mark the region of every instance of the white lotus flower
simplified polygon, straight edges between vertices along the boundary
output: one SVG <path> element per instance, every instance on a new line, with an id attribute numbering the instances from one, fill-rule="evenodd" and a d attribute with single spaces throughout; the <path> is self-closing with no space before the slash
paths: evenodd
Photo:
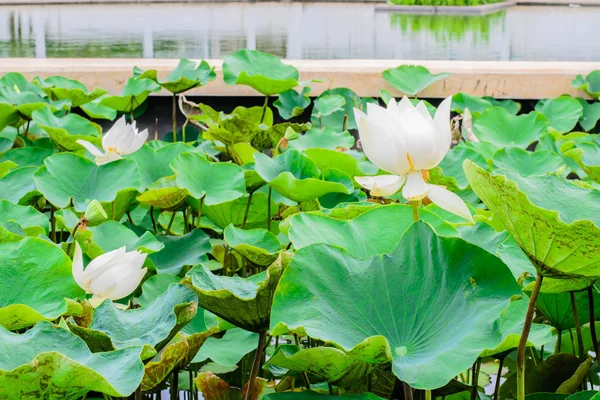
<path id="1" fill-rule="evenodd" d="M 86 148 L 95 158 L 97 165 L 103 165 L 122 158 L 121 156 L 125 154 L 130 154 L 135 152 L 143 146 L 148 136 L 148 129 L 138 133 L 135 120 L 131 125 L 126 122 L 125 116 L 122 116 L 102 138 L 102 145 L 104 152 L 88 141 L 82 140 L 76 142 Z"/>
<path id="2" fill-rule="evenodd" d="M 138 251 L 126 252 L 125 246 L 113 251 L 104 254 L 92 260 L 84 270 L 82 252 L 79 244 L 75 241 L 75 252 L 73 258 L 72 271 L 74 279 L 80 287 L 93 296 L 90 302 L 95 308 L 106 299 L 117 300 L 126 297 L 136 289 L 146 274 L 147 269 L 142 267 L 147 255 L 143 254 Z"/>
<path id="3" fill-rule="evenodd" d="M 394 194 L 401 188 L 403 197 L 410 201 L 417 201 L 426 197 L 441 208 L 471 221 L 472 217 L 464 201 L 457 195 L 444 187 L 427 183 L 429 176 L 429 170 L 435 167 L 443 160 L 451 145 L 450 116 L 451 96 L 444 100 L 439 106 L 433 119 L 422 101 L 415 106 L 405 97 L 398 103 L 392 98 L 386 109 L 370 102 L 367 106 L 367 114 L 354 108 L 355 117 L 357 122 L 361 144 L 365 154 L 379 168 L 394 175 L 355 177 L 356 181 L 375 196 L 388 196 Z"/>

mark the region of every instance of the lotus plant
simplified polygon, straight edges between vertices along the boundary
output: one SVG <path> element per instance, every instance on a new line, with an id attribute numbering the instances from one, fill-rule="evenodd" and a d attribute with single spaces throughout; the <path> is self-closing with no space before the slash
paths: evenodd
<path id="1" fill-rule="evenodd" d="M 143 265 L 147 255 L 136 251 L 126 252 L 125 246 L 113 251 L 104 254 L 92 260 L 84 270 L 82 252 L 79 245 L 76 241 L 72 267 L 73 276 L 78 285 L 88 293 L 93 295 L 90 302 L 95 308 L 107 299 L 118 300 L 130 295 L 138 286 L 146 274 L 147 269 Z"/>
<path id="2" fill-rule="evenodd" d="M 369 159 L 378 167 L 392 175 L 355 177 L 356 181 L 375 196 L 387 196 L 392 195 L 402 188 L 402 196 L 410 202 L 417 202 L 427 197 L 432 202 L 446 210 L 473 222 L 472 217 L 464 201 L 457 195 L 441 186 L 428 183 L 430 170 L 437 166 L 443 159 L 451 147 L 450 116 L 451 97 L 446 98 L 438 108 L 433 119 L 422 100 L 415 107 L 408 98 L 403 97 L 399 104 L 392 98 L 387 105 L 387 109 L 371 103 L 367 104 L 367 114 L 358 109 L 354 109 L 362 148 Z"/>
<path id="3" fill-rule="evenodd" d="M 103 165 L 122 158 L 122 155 L 134 153 L 142 147 L 148 136 L 148 130 L 146 129 L 139 133 L 134 120 L 132 124 L 128 124 L 123 115 L 102 138 L 102 147 L 104 152 L 88 141 L 82 140 L 77 140 L 77 142 L 84 147 L 94 156 L 97 165 Z"/>

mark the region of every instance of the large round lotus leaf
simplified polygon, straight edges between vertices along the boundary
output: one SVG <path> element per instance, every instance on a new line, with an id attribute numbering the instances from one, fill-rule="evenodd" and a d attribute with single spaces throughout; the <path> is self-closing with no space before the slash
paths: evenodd
<path id="1" fill-rule="evenodd" d="M 158 148 L 153 141 L 143 146 L 137 151 L 124 157 L 133 160 L 137 163 L 140 174 L 141 182 L 143 189 L 151 185 L 161 178 L 172 175 L 173 171 L 169 165 L 178 155 L 185 152 L 189 152 L 195 149 L 191 146 L 181 142 L 171 143 L 157 142 L 161 144 Z"/>
<path id="2" fill-rule="evenodd" d="M 494 154 L 493 159 L 494 166 L 501 169 L 504 168 L 517 170 L 522 176 L 543 175 L 550 173 L 557 173 L 565 164 L 561 157 L 556 153 L 549 151 L 541 151 L 531 152 L 515 147 L 507 147 L 500 150 Z"/>
<path id="3" fill-rule="evenodd" d="M 302 115 L 305 109 L 310 105 L 311 101 L 309 95 L 311 89 L 309 86 L 305 86 L 300 93 L 293 89 L 288 90 L 279 94 L 277 99 L 273 104 L 277 109 L 281 117 L 286 120 Z"/>
<path id="4" fill-rule="evenodd" d="M 592 97 L 596 99 L 600 99 L 600 70 L 596 70 L 589 73 L 585 78 L 581 75 L 577 75 L 575 79 L 571 83 L 573 87 L 577 88 L 586 92 Z"/>
<path id="5" fill-rule="evenodd" d="M 383 400 L 374 394 L 368 392 L 360 395 L 345 395 L 339 396 L 327 395 L 309 390 L 308 391 L 294 392 L 285 392 L 265 394 L 261 399 L 268 400 Z"/>
<path id="6" fill-rule="evenodd" d="M 455 190 L 463 190 L 469 187 L 469 183 L 462 168 L 462 164 L 467 158 L 482 168 L 488 169 L 488 165 L 486 159 L 476 151 L 461 144 L 459 144 L 451 149 L 446 155 L 439 166 L 430 171 L 430 175 L 433 183 L 443 185 Z"/>
<path id="7" fill-rule="evenodd" d="M 193 361 L 195 363 L 202 362 L 208 360 L 224 366 L 236 366 L 243 357 L 243 356 L 256 349 L 259 335 L 256 333 L 239 328 L 233 328 L 226 331 L 222 338 L 218 338 L 212 337 L 207 339 L 196 355 Z"/>
<path id="8" fill-rule="evenodd" d="M 595 128 L 600 117 L 600 102 L 596 102 L 589 104 L 586 100 L 581 98 L 577 98 L 583 108 L 583 114 L 579 120 L 579 123 L 583 129 L 587 132 Z"/>
<path id="9" fill-rule="evenodd" d="M 241 328 L 254 332 L 265 332 L 269 327 L 272 299 L 278 282 L 291 257 L 290 253 L 281 253 L 278 259 L 263 273 L 248 278 L 221 276 L 214 275 L 209 269 L 202 265 L 197 266 L 188 272 L 185 279 L 185 284 L 194 290 L 198 296 L 199 306 L 211 312 L 229 322 Z"/>
<path id="10" fill-rule="evenodd" d="M 348 182 L 341 182 L 329 181 L 320 179 L 321 174 L 316 164 L 310 159 L 295 150 L 289 150 L 275 158 L 271 158 L 263 153 L 255 153 L 256 170 L 261 177 L 274 189 L 282 195 L 292 200 L 299 202 L 310 200 L 320 197 L 326 194 L 334 192 L 347 194 L 353 191 L 353 185 L 348 176 Z"/>
<path id="11" fill-rule="evenodd" d="M 224 241 L 244 258 L 255 264 L 262 266 L 269 266 L 276 260 L 281 249 L 281 245 L 274 234 L 264 229 L 257 229 L 245 230 L 237 228 L 233 225 L 229 225 L 224 231 Z"/>
<path id="12" fill-rule="evenodd" d="M 204 261 L 204 256 L 211 251 L 211 247 L 208 236 L 200 229 L 196 229 L 183 236 L 158 236 L 157 239 L 165 246 L 162 250 L 149 256 L 159 274 L 178 274 L 183 266 L 190 265 L 196 265 Z"/>
<path id="13" fill-rule="evenodd" d="M 525 149 L 532 143 L 539 139 L 541 135 L 547 131 L 548 124 L 548 120 L 543 114 L 536 112 L 515 116 L 511 115 L 507 110 L 501 107 L 494 107 L 485 111 L 479 116 L 474 118 L 473 125 L 473 132 L 477 138 L 481 141 L 489 142 L 498 147 L 513 146 Z"/>
<path id="14" fill-rule="evenodd" d="M 102 144 L 99 135 L 101 131 L 99 126 L 85 118 L 73 113 L 60 117 L 53 114 L 50 108 L 47 107 L 36 111 L 32 114 L 33 119 L 39 127 L 45 131 L 60 148 L 70 151 L 82 150 L 82 146 L 76 140 L 85 140 L 98 145 Z"/>
<path id="15" fill-rule="evenodd" d="M 203 60 L 199 63 L 194 62 L 184 58 L 180 60 L 176 68 L 168 74 L 165 80 L 162 80 L 157 77 L 157 71 L 153 70 L 143 71 L 136 67 L 134 69 L 134 76 L 138 79 L 148 78 L 154 80 L 162 87 L 172 93 L 177 94 L 187 91 L 193 88 L 205 85 L 216 78 L 216 74 L 213 67 Z"/>
<path id="16" fill-rule="evenodd" d="M 163 243 L 157 240 L 151 232 L 144 232 L 139 238 L 136 233 L 125 226 L 115 221 L 109 220 L 96 226 L 81 228 L 76 232 L 76 238 L 82 248 L 83 252 L 91 258 L 95 258 L 102 254 L 118 249 L 125 246 L 127 252 L 137 250 L 149 254 L 161 251 L 164 247 Z"/>
<path id="17" fill-rule="evenodd" d="M 357 385 L 361 385 L 363 379 L 371 373 L 373 369 L 373 365 L 354 359 L 344 352 L 334 347 L 317 347 L 301 350 L 295 345 L 282 345 L 277 348 L 272 356 L 265 365 L 278 367 L 284 371 L 288 370 L 300 372 L 305 372 L 311 375 L 315 375 L 330 383 L 342 388 L 347 389 Z"/>
<path id="18" fill-rule="evenodd" d="M 389 205 L 371 209 L 351 219 L 345 220 L 338 219 L 314 213 L 298 213 L 290 218 L 290 227 L 288 235 L 295 248 L 302 248 L 318 243 L 323 243 L 344 248 L 354 257 L 361 258 L 390 252 L 396 247 L 405 233 L 414 223 L 411 207 L 406 205 Z M 458 236 L 456 229 L 434 214 L 421 208 L 418 215 L 433 227 L 440 235 L 449 236 Z"/>
<path id="19" fill-rule="evenodd" d="M 193 291 L 182 285 L 176 284 L 169 286 L 166 291 L 144 307 L 125 310 L 116 307 L 112 301 L 108 300 L 104 301 L 95 309 L 91 325 L 85 328 L 74 325 L 69 326 L 73 332 L 83 338 L 93 351 L 104 351 L 129 347 L 150 345 L 158 350 L 162 349 L 196 314 L 197 309 L 196 298 Z"/>
<path id="20" fill-rule="evenodd" d="M 470 367 L 484 349 L 497 347 L 502 341 L 502 334 L 496 322 L 501 312 L 509 306 L 511 296 L 520 292 L 508 268 L 497 258 L 480 248 L 458 238 L 438 237 L 425 222 L 417 222 L 407 231 L 397 247 L 389 253 L 362 259 L 354 258 L 343 249 L 320 244 L 300 249 L 281 278 L 273 302 L 271 325 L 294 330 L 301 327 L 311 337 L 336 344 L 357 358 L 369 362 L 384 362 L 392 359 L 394 374 L 413 388 L 432 389 L 443 386 L 459 373 Z"/>
<path id="21" fill-rule="evenodd" d="M 300 151 L 313 148 L 318 148 L 334 150 L 341 148 L 347 149 L 353 147 L 355 143 L 354 137 L 347 131 L 337 132 L 331 127 L 326 126 L 321 129 L 315 128 L 308 130 L 305 134 L 301 135 L 295 140 L 289 142 L 288 148 L 298 150 Z"/>
<path id="22" fill-rule="evenodd" d="M 80 108 L 86 115 L 93 119 L 102 119 L 112 121 L 117 117 L 117 111 L 109 107 L 100 104 L 104 98 L 109 95 L 104 95 L 88 103 L 81 105 Z"/>
<path id="23" fill-rule="evenodd" d="M 12 149 L 7 152 L 1 157 L 0 161 L 11 161 L 21 167 L 26 166 L 36 166 L 38 167 L 44 164 L 43 163 L 44 159 L 52 155 L 54 152 L 53 150 L 37 147 L 25 147 L 21 148 L 16 148 Z"/>
<path id="24" fill-rule="evenodd" d="M 0 263 L 2 275 L 0 282 L 0 325 L 10 330 L 15 330 L 30 326 L 42 320 L 53 320 L 63 315 L 79 315 L 82 310 L 81 306 L 72 300 L 85 295 L 84 291 L 77 285 L 72 276 L 70 259 L 59 247 L 46 240 L 34 238 L 26 238 L 18 242 L 0 243 Z"/>
<path id="25" fill-rule="evenodd" d="M 600 222 L 600 190 L 581 187 L 555 175 L 535 176 L 525 178 L 512 170 L 497 170 L 493 175 L 466 160 L 463 166 L 473 190 L 502 223 L 531 260 L 542 275 L 559 278 L 600 277 Z"/>
<path id="26" fill-rule="evenodd" d="M 554 327 L 559 331 L 564 331 L 573 328 L 576 326 L 572 310 L 571 298 L 569 293 L 565 292 L 563 293 L 540 293 L 537 303 L 538 308 L 550 323 Z M 584 325 L 590 321 L 590 316 L 588 295 L 587 291 L 574 292 L 580 325 Z M 600 318 L 600 295 L 594 290 L 594 301 L 595 319 Z"/>
<path id="27" fill-rule="evenodd" d="M 35 198 L 40 196 L 33 179 L 34 174 L 38 171 L 38 167 L 21 167 L 13 169 L 4 176 L 0 178 L 0 199 L 4 199 L 16 204 L 31 204 Z"/>
<path id="28" fill-rule="evenodd" d="M 236 52 L 229 56 L 224 57 L 223 66 L 223 74 L 224 80 L 227 85 L 231 85 L 240 84 L 250 86 L 265 96 L 269 96 L 284 92 L 298 85 L 298 71 L 295 67 L 282 63 L 276 56 L 258 51 L 254 50 L 243 49 Z"/>
<path id="29" fill-rule="evenodd" d="M 161 87 L 155 82 L 153 80 L 144 78 L 140 79 L 130 78 L 125 85 L 121 96 L 107 96 L 103 98 L 99 105 L 106 106 L 121 112 L 130 113 L 142 104 L 148 97 L 150 93 L 160 91 Z"/>
<path id="30" fill-rule="evenodd" d="M 20 206 L 4 200 L 0 200 L 0 224 L 8 222 L 16 222 L 28 233 L 34 235 L 37 233 L 46 234 L 49 230 L 49 222 L 48 217 L 30 206 Z"/>
<path id="31" fill-rule="evenodd" d="M 245 210 L 248 203 L 248 195 L 232 201 L 212 206 L 203 205 L 202 211 L 203 215 L 207 217 L 222 230 L 229 225 L 241 226 L 244 220 Z M 251 200 L 245 228 L 267 228 L 268 208 L 268 195 L 264 193 L 254 193 Z M 271 207 L 271 218 L 279 211 L 275 201 L 270 199 Z"/>
<path id="32" fill-rule="evenodd" d="M 581 142 L 576 144 L 575 142 L 567 142 L 561 148 L 564 155 L 575 161 L 588 176 L 591 179 L 596 182 L 600 182 L 600 148 L 597 143 L 589 142 Z"/>
<path id="33" fill-rule="evenodd" d="M 320 129 L 327 127 L 330 127 L 337 132 L 341 132 L 348 129 L 357 129 L 357 124 L 354 115 L 353 109 L 357 108 L 365 111 L 367 103 L 377 103 L 373 98 L 362 98 L 349 88 L 336 88 L 327 90 L 319 95 L 322 97 L 332 95 L 341 95 L 346 99 L 344 109 L 320 118 L 315 114 L 311 115 L 311 123 Z"/>
<path id="34" fill-rule="evenodd" d="M 67 399 L 74 400 L 80 398 L 89 391 L 95 391 L 118 397 L 126 397 L 133 393 L 140 383 L 144 372 L 144 366 L 140 358 L 141 347 L 131 347 L 115 351 L 93 354 L 82 340 L 65 329 L 55 327 L 49 322 L 41 322 L 32 329 L 22 334 L 14 334 L 0 328 L 0 397 L 7 399 Z"/>
<path id="35" fill-rule="evenodd" d="M 327 149 L 314 148 L 303 151 L 307 157 L 314 161 L 317 166 L 321 171 L 330 168 L 337 169 L 344 172 L 351 177 L 367 175 L 373 175 L 377 173 L 379 169 L 368 161 L 364 160 L 360 161 L 348 153 Z"/>
<path id="36" fill-rule="evenodd" d="M 208 206 L 219 204 L 234 200 L 242 196 L 246 193 L 245 187 L 244 172 L 240 167 L 234 164 L 224 163 L 212 163 L 203 158 L 199 153 L 184 153 L 175 158 L 170 164 L 177 177 L 177 185 L 181 188 L 187 189 L 190 195 L 198 199 L 204 199 L 202 202 Z"/>
<path id="37" fill-rule="evenodd" d="M 110 202 L 115 200 L 119 191 L 127 189 L 135 189 L 139 187 L 139 174 L 135 162 L 128 160 L 119 160 L 100 166 L 85 158 L 71 153 L 58 153 L 46 159 L 43 166 L 35 174 L 33 179 L 37 188 L 51 204 L 59 208 L 66 208 L 72 200 L 76 212 L 83 212 L 93 199 L 103 202 Z"/>
<path id="38" fill-rule="evenodd" d="M 317 115 L 317 118 L 324 116 L 330 115 L 344 108 L 346 100 L 343 96 L 335 94 L 331 94 L 329 95 L 319 96 L 314 102 L 313 110 L 312 111 L 313 115 Z"/>
<path id="39" fill-rule="evenodd" d="M 549 121 L 549 127 L 550 127 L 561 133 L 571 132 L 583 114 L 583 109 L 580 103 L 574 98 L 567 96 L 562 96 L 554 99 L 543 99 L 538 102 L 535 107 L 535 110 L 545 115 Z"/>
<path id="40" fill-rule="evenodd" d="M 185 206 L 185 201 L 188 197 L 188 193 L 186 189 L 182 189 L 177 186 L 176 176 L 170 176 L 168 177 L 161 178 L 153 184 L 147 187 L 146 191 L 136 198 L 139 202 L 161 210 L 178 210 Z"/>
<path id="41" fill-rule="evenodd" d="M 452 95 L 452 103 L 451 107 L 453 111 L 459 114 L 463 114 L 466 108 L 473 114 L 477 115 L 494 106 L 490 101 L 478 96 L 473 96 L 462 92 Z"/>
<path id="42" fill-rule="evenodd" d="M 59 76 L 52 76 L 42 80 L 38 77 L 35 78 L 33 82 L 39 85 L 42 89 L 50 98 L 60 100 L 69 100 L 74 108 L 90 102 L 107 93 L 105 89 L 96 88 L 90 93 L 84 84 L 78 81 Z"/>
<path id="43" fill-rule="evenodd" d="M 414 96 L 425 89 L 432 84 L 436 82 L 445 79 L 451 75 L 447 73 L 431 74 L 429 70 L 426 67 L 418 65 L 402 65 L 393 69 L 388 69 L 383 72 L 383 78 L 391 84 L 395 88 L 400 91 L 405 95 Z"/>
<path id="44" fill-rule="evenodd" d="M 11 88 L 16 88 L 22 92 L 28 91 L 36 93 L 43 97 L 44 93 L 39 86 L 29 82 L 22 74 L 15 72 L 9 72 L 0 78 L 0 86 L 3 86 Z"/>
<path id="45" fill-rule="evenodd" d="M 503 337 L 502 343 L 494 349 L 490 349 L 483 351 L 480 355 L 481 358 L 495 355 L 518 347 L 523 327 L 528 306 L 528 298 L 524 298 L 518 300 L 512 301 L 509 306 L 500 316 L 498 320 Z M 528 338 L 527 345 L 538 347 L 542 346 L 549 342 L 552 338 L 552 327 L 548 325 L 533 323 Z"/>

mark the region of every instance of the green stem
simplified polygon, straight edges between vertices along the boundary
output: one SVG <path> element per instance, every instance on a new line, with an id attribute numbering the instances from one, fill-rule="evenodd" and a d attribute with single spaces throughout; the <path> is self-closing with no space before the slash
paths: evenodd
<path id="1" fill-rule="evenodd" d="M 562 331 L 559 330 L 557 331 L 558 335 L 555 349 L 555 353 L 560 353 L 561 351 L 561 347 Z"/>
<path id="2" fill-rule="evenodd" d="M 543 279 L 542 275 L 538 273 L 536 278 L 534 287 L 531 294 L 527 312 L 517 351 L 517 400 L 525 400 L 525 352 L 528 338 L 531 327 L 537 300 L 541 287 Z"/>
<path id="3" fill-rule="evenodd" d="M 498 400 L 500 385 L 504 360 L 505 357 L 501 357 L 499 361 L 499 365 L 494 388 L 494 395 L 493 400 Z"/>
<path id="4" fill-rule="evenodd" d="M 189 398 L 192 399 L 194 398 L 194 386 L 195 386 L 194 382 L 193 371 L 191 365 L 189 365 L 189 370 L 188 370 L 190 386 L 190 394 Z"/>
<path id="5" fill-rule="evenodd" d="M 262 113 L 260 123 L 262 124 L 266 115 L 266 111 L 268 106 L 268 100 L 269 100 L 268 96 L 265 96 L 265 99 L 264 104 L 262 109 Z"/>
<path id="6" fill-rule="evenodd" d="M 431 390 L 425 390 L 425 400 L 432 400 L 432 394 Z"/>
<path id="7" fill-rule="evenodd" d="M 50 213 L 51 231 L 51 235 L 52 241 L 56 243 L 56 227 L 55 210 L 53 206 L 51 204 L 50 206 Z"/>
<path id="8" fill-rule="evenodd" d="M 172 400 L 179 399 L 178 382 L 178 373 L 176 369 L 172 371 L 170 400 Z"/>
<path id="9" fill-rule="evenodd" d="M 154 214 L 154 207 L 150 207 L 150 215 L 154 231 L 155 235 L 158 235 L 158 232 L 156 220 Z"/>
<path id="10" fill-rule="evenodd" d="M 481 358 L 478 358 L 474 364 L 473 363 L 472 372 L 472 381 L 471 400 L 476 400 L 478 397 L 478 381 L 480 370 L 481 362 Z"/>
<path id="11" fill-rule="evenodd" d="M 410 203 L 412 207 L 413 217 L 414 222 L 416 222 L 419 220 L 418 207 L 418 202 L 414 201 L 411 201 Z"/>
<path id="12" fill-rule="evenodd" d="M 248 199 L 245 211 L 241 227 L 243 230 L 246 224 L 249 211 L 253 194 L 254 193 L 250 193 Z"/>
<path id="13" fill-rule="evenodd" d="M 28 120 L 26 126 L 24 134 L 25 137 L 27 137 L 29 131 L 31 120 Z"/>
<path id="14" fill-rule="evenodd" d="M 405 382 L 403 382 L 404 396 L 405 400 L 413 400 L 413 391 L 411 387 Z"/>
<path id="15" fill-rule="evenodd" d="M 582 362 L 585 361 L 585 358 L 583 341 L 578 313 L 576 301 L 574 292 L 570 292 L 571 305 L 575 323 L 578 342 L 579 357 Z"/>
<path id="16" fill-rule="evenodd" d="M 201 224 L 202 211 L 204 199 L 204 197 L 203 196 L 200 200 L 199 204 L 198 215 L 196 224 L 196 228 L 200 228 Z"/>
<path id="17" fill-rule="evenodd" d="M 589 310 L 590 330 L 595 353 L 596 355 L 596 360 L 598 361 L 600 357 L 600 349 L 597 337 L 595 323 L 595 312 L 594 307 L 593 288 L 591 285 L 587 290 L 588 294 Z"/>
<path id="18" fill-rule="evenodd" d="M 130 212 L 128 211 L 127 210 L 126 214 L 130 223 L 130 224 L 135 225 L 131 216 Z"/>
<path id="19" fill-rule="evenodd" d="M 173 93 L 172 108 L 172 115 L 173 135 L 173 142 L 177 142 L 177 123 L 176 119 L 177 115 L 177 95 Z"/>
<path id="20" fill-rule="evenodd" d="M 307 390 L 310 390 L 310 382 L 307 374 L 304 370 L 301 374 Z M 294 336 L 295 342 L 297 347 L 300 348 L 300 343 L 298 335 L 295 333 L 294 332 Z"/>
<path id="21" fill-rule="evenodd" d="M 169 223 L 167 227 L 167 235 L 170 235 L 171 233 L 171 228 L 175 218 L 176 213 L 177 212 L 173 211 Z"/>
<path id="22" fill-rule="evenodd" d="M 264 350 L 266 342 L 265 340 L 266 336 L 266 332 L 260 332 L 259 334 L 258 345 L 255 356 L 251 371 L 250 378 L 249 380 L 245 397 L 245 400 L 250 400 L 251 396 L 253 392 L 253 387 L 260 368 L 261 358 L 262 360 L 262 354 Z"/>
<path id="23" fill-rule="evenodd" d="M 72 240 L 73 241 L 69 243 L 68 248 L 68 252 L 67 254 L 72 258 L 74 257 L 73 250 L 74 252 L 75 235 L 82 222 L 81 220 L 79 221 L 78 221 L 74 227 L 74 228 L 71 233 Z"/>
<path id="24" fill-rule="evenodd" d="M 271 204 L 272 192 L 272 188 L 273 187 L 269 186 L 268 195 L 267 214 L 267 230 L 270 231 L 271 225 Z"/>
<path id="25" fill-rule="evenodd" d="M 182 140 L 185 144 L 186 142 L 186 128 L 189 121 L 189 119 L 186 119 L 186 120 L 182 127 Z"/>

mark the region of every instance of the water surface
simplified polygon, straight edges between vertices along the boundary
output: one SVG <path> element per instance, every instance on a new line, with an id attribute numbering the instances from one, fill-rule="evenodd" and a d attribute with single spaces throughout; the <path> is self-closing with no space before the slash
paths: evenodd
<path id="1" fill-rule="evenodd" d="M 288 59 L 378 59 L 493 60 L 600 61 L 600 7 L 579 8 L 538 6 L 519 6 L 484 16 L 413 15 L 376 11 L 373 4 L 342 3 L 208 3 L 21 6 L 0 6 L 0 57 L 71 57 L 220 58 L 244 47 L 269 52 Z"/>

